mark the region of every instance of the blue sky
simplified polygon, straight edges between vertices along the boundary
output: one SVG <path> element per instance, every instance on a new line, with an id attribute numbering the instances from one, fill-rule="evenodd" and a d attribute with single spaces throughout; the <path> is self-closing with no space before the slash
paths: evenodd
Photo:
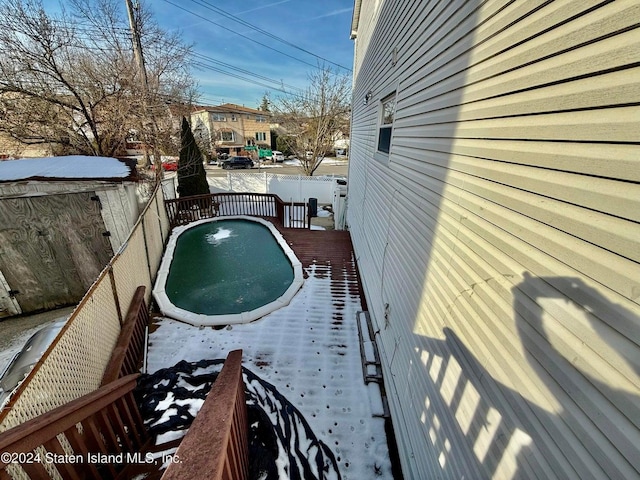
<path id="1" fill-rule="evenodd" d="M 353 41 L 349 38 L 354 0 L 153 0 L 149 4 L 159 24 L 167 30 L 176 30 L 182 33 L 186 42 L 195 44 L 194 48 L 200 62 L 210 67 L 195 67 L 193 72 L 200 86 L 202 104 L 234 103 L 253 108 L 258 106 L 265 92 L 270 91 L 274 98 L 282 94 L 277 88 L 303 87 L 308 84 L 308 76 L 324 59 L 347 68 L 348 70 L 326 63 L 333 69 L 350 76 L 353 58 Z M 255 28 L 263 30 L 283 40 L 283 42 L 259 32 Z M 245 24 L 234 21 L 233 16 L 241 19 Z"/>

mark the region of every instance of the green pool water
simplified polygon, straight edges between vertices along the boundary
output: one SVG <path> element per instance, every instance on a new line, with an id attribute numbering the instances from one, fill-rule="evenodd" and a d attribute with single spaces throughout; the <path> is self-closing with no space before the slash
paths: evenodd
<path id="1" fill-rule="evenodd" d="M 256 309 L 279 298 L 293 282 L 294 270 L 288 258 L 268 228 L 262 224 L 248 220 L 231 219 L 209 222 L 193 227 L 182 233 L 177 240 L 165 287 L 166 295 L 175 306 L 194 313 L 209 315 L 236 314 Z"/>

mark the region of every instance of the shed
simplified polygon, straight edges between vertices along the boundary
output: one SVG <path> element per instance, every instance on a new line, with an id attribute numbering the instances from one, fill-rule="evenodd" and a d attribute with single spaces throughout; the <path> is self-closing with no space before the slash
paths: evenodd
<path id="1" fill-rule="evenodd" d="M 138 179 L 135 166 L 116 158 L 85 156 L 64 156 L 0 161 L 0 317 L 49 309 L 77 303 L 113 255 L 125 241 L 139 214 L 139 206 L 136 192 Z"/>

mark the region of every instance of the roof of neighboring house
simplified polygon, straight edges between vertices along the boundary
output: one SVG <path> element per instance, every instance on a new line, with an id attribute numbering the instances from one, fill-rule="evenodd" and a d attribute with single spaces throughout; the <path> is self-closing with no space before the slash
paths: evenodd
<path id="1" fill-rule="evenodd" d="M 201 106 L 195 107 L 194 113 L 201 111 L 217 112 L 222 113 L 242 113 L 257 114 L 270 115 L 270 112 L 266 111 L 259 110 L 237 105 L 235 104 L 227 103 L 217 106 Z"/>
<path id="2" fill-rule="evenodd" d="M 43 181 L 62 180 L 113 180 L 117 181 L 128 180 L 135 181 L 137 179 L 135 166 L 129 162 L 110 157 L 72 155 L 56 157 L 30 158 L 0 161 L 0 182 L 6 182 L 24 180 L 39 180 Z"/>

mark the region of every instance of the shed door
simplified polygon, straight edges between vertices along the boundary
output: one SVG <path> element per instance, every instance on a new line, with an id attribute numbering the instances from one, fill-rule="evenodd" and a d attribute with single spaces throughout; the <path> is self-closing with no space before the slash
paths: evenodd
<path id="1" fill-rule="evenodd" d="M 24 313 L 78 303 L 87 290 L 113 255 L 110 243 L 104 234 L 106 230 L 100 212 L 100 205 L 94 192 L 17 198 L 0 200 L 0 268 L 14 296 Z"/>

